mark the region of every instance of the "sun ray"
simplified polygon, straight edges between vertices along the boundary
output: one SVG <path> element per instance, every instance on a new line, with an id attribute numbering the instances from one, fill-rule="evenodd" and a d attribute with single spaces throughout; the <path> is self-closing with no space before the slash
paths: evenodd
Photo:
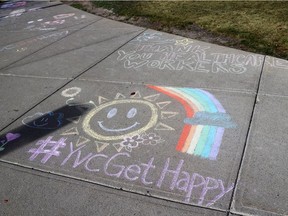
<path id="1" fill-rule="evenodd" d="M 171 118 L 179 114 L 178 112 L 163 111 L 161 111 L 161 119 L 166 119 Z"/>
<path id="2" fill-rule="evenodd" d="M 86 143 L 90 142 L 90 140 L 84 137 L 80 136 L 79 137 L 76 143 L 76 147 L 83 145 Z"/>
<path id="3" fill-rule="evenodd" d="M 139 91 L 137 91 L 129 98 L 138 98 L 136 99 L 141 98 L 141 95 Z"/>
<path id="4" fill-rule="evenodd" d="M 76 124 L 79 123 L 81 116 L 74 116 L 76 117 L 66 118 L 67 121 L 72 122 Z"/>
<path id="5" fill-rule="evenodd" d="M 108 99 L 101 96 L 98 96 L 98 100 L 99 106 L 100 104 L 110 101 Z"/>
<path id="6" fill-rule="evenodd" d="M 156 94 L 152 95 L 144 97 L 144 99 L 150 101 L 150 102 L 154 102 L 155 101 L 159 98 L 160 94 Z"/>
<path id="7" fill-rule="evenodd" d="M 115 97 L 115 99 L 125 99 L 126 98 L 123 94 L 119 93 L 117 93 Z"/>
<path id="8" fill-rule="evenodd" d="M 156 103 L 157 106 L 161 109 L 162 109 L 171 103 L 171 101 L 163 101 L 165 102 L 160 102 Z"/>
<path id="9" fill-rule="evenodd" d="M 124 148 L 120 143 L 117 143 L 113 144 L 114 148 L 118 151 L 116 152 L 119 152 Z"/>
<path id="10" fill-rule="evenodd" d="M 175 130 L 175 129 L 163 123 L 159 122 L 155 127 L 154 130 L 169 130 L 170 131 Z"/>
<path id="11" fill-rule="evenodd" d="M 96 147 L 98 153 L 102 152 L 106 147 L 110 145 L 111 144 L 107 143 L 95 141 Z"/>
<path id="12" fill-rule="evenodd" d="M 79 133 L 77 127 L 72 127 L 74 128 L 71 128 L 61 134 L 62 135 L 66 136 L 71 135 L 79 135 Z"/>

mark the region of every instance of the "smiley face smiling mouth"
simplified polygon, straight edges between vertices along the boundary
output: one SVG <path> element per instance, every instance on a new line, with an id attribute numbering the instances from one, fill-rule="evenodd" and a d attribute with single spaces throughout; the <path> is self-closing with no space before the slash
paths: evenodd
<path id="1" fill-rule="evenodd" d="M 40 122 L 44 122 L 43 121 L 45 122 L 43 123 L 42 124 L 35 121 L 33 123 L 34 126 L 37 127 L 42 127 L 48 125 L 47 120 L 48 122 L 48 118 L 46 119 L 41 119 Z"/>
<path id="2" fill-rule="evenodd" d="M 98 121 L 98 123 L 99 127 L 105 131 L 110 132 L 121 132 L 129 130 L 135 127 L 141 123 L 136 122 L 132 125 L 128 127 L 124 128 L 112 129 L 108 128 L 103 125 L 103 121 Z"/>

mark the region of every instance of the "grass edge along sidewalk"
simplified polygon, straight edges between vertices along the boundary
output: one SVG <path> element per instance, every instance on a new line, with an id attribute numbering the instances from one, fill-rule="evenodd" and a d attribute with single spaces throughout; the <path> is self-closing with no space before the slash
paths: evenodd
<path id="1" fill-rule="evenodd" d="M 227 2 L 209 1 L 164 1 L 132 1 L 121 1 L 93 1 L 79 2 L 75 1 L 68 4 L 82 10 L 112 19 L 154 29 L 187 37 L 252 52 L 268 55 L 285 59 L 288 59 L 288 2 L 280 1 L 273 1 L 269 2 L 265 1 L 260 2 L 252 1 Z"/>

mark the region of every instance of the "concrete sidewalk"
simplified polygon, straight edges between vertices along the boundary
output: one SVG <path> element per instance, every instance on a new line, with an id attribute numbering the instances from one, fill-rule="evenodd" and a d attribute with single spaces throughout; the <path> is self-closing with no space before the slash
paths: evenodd
<path id="1" fill-rule="evenodd" d="M 288 86 L 288 61 L 215 45 L 117 22 L 83 12 L 58 2 L 22 2 L 3 3 L 0 7 L 0 115 L 0 137 L 1 215 L 203 215 L 226 216 L 233 215 L 288 215 L 288 163 L 287 152 Z"/>

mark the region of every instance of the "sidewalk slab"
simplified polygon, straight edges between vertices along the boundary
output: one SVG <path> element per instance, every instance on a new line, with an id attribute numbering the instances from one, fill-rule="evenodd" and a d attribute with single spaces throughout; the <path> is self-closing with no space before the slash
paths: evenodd
<path id="1" fill-rule="evenodd" d="M 78 25 L 87 23 L 87 24 L 102 18 L 73 8 L 66 5 L 61 5 L 48 8 L 27 12 L 15 17 L 2 18 L 0 21 L 0 27 L 2 38 L 1 36 L 0 45 L 1 47 L 5 47 L 5 45 L 10 45 L 29 38 L 48 33 L 53 31 L 75 26 L 76 30 Z"/>
<path id="2" fill-rule="evenodd" d="M 265 60 L 265 63 L 262 76 L 260 88 L 260 93 L 266 94 L 279 95 L 288 96 L 288 89 L 287 85 L 288 79 L 288 61 L 286 60 L 267 56 Z"/>
<path id="3" fill-rule="evenodd" d="M 27 111 L 32 107 L 38 103 L 47 96 L 67 82 L 67 79 L 48 79 L 16 77 L 10 76 L 6 76 L 0 75 L 0 102 L 1 100 L 0 109 L 0 114 L 1 118 L 0 125 L 0 131 L 7 125 Z"/>
<path id="4" fill-rule="evenodd" d="M 42 76 L 69 77 L 77 75 L 84 70 L 110 54 L 127 42 L 135 37 L 143 31 L 144 29 L 106 19 L 102 19 L 74 33 L 69 35 L 64 39 L 56 42 L 32 55 L 26 57 L 14 64 L 1 73 Z M 46 69 L 39 71 L 39 68 Z M 107 28 L 108 25 L 111 28 Z"/>
<path id="5" fill-rule="evenodd" d="M 191 207 L 170 202 L 142 196 L 112 189 L 105 187 L 53 175 L 39 172 L 5 164 L 0 164 L 1 169 L 0 174 L 2 180 L 0 185 L 1 193 L 1 207 L 0 212 L 2 216 L 11 215 L 103 215 L 115 215 L 122 216 L 131 215 L 140 216 L 145 215 L 156 216 L 186 216 L 190 215 L 197 216 L 226 216 L 227 213 Z"/>
<path id="6" fill-rule="evenodd" d="M 287 177 L 288 170 L 287 147 L 287 142 L 288 138 L 287 131 L 287 123 L 288 115 L 286 111 L 288 104 L 288 98 L 281 96 L 274 96 L 260 95 L 256 107 L 256 111 L 253 118 L 252 126 L 239 181 L 237 185 L 237 190 L 234 199 L 234 209 L 238 212 L 242 212 L 246 214 L 266 216 L 283 215 L 287 215 L 288 211 L 287 201 L 288 197 L 287 186 L 288 182 Z"/>
<path id="7" fill-rule="evenodd" d="M 66 37 L 67 35 L 72 34 L 76 31 L 74 26 L 72 29 L 63 29 L 58 31 L 54 31 L 49 33 L 25 40 L 12 44 L 5 46 L 1 48 L 0 65 L 0 69 L 3 69 L 16 62 L 36 52 L 61 39 Z M 77 26 L 79 29 L 84 27 L 88 24 L 82 25 L 84 24 Z"/>
<path id="8" fill-rule="evenodd" d="M 67 175 L 116 188 L 183 203 L 215 209 L 228 210 L 232 192 L 242 153 L 254 101 L 255 95 L 251 93 L 229 92 L 224 91 L 175 88 L 99 82 L 79 81 L 74 81 L 46 100 L 13 124 L 3 132 L 1 137 L 11 134 L 21 134 L 19 138 L 5 146 L 5 151 L 0 152 L 2 160 L 13 162 L 55 173 Z M 46 145 L 48 156 L 37 150 L 42 144 Z M 50 152 L 48 146 L 58 142 L 56 152 Z M 191 112 L 196 112 L 195 118 L 190 118 Z"/>
<path id="9" fill-rule="evenodd" d="M 236 90 L 256 92 L 264 57 L 260 55 L 211 44 L 151 30 L 147 30 L 141 35 L 120 49 L 100 64 L 93 68 L 83 75 L 84 79 L 104 80 L 115 81 L 139 83 L 147 83 L 156 85 L 191 86 L 201 88 L 210 88 L 230 90 Z"/>

